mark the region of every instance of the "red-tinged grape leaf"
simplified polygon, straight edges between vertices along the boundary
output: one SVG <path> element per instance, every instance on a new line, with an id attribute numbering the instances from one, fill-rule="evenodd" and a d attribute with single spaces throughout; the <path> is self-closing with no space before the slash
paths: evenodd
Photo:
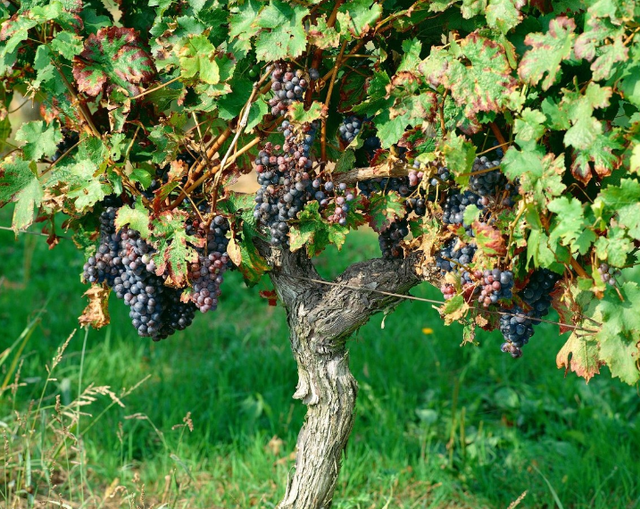
<path id="1" fill-rule="evenodd" d="M 188 244 L 199 245 L 201 240 L 186 233 L 186 225 L 187 213 L 180 211 L 175 210 L 163 212 L 152 224 L 153 235 L 157 245 L 157 253 L 153 256 L 157 268 L 156 272 L 158 276 L 166 276 L 166 285 L 177 288 L 184 287 L 187 283 L 188 264 L 198 260 L 198 255 L 195 249 Z"/>
<path id="2" fill-rule="evenodd" d="M 441 315 L 442 315 L 446 325 L 449 325 L 459 320 L 464 317 L 469 309 L 469 305 L 465 301 L 463 295 L 457 294 L 443 304 L 439 310 Z"/>
<path id="3" fill-rule="evenodd" d="M 309 43 L 321 49 L 338 48 L 340 41 L 340 35 L 334 27 L 327 27 L 326 14 L 321 17 L 315 20 L 315 24 L 310 26 L 308 32 L 308 39 Z"/>
<path id="4" fill-rule="evenodd" d="M 32 121 L 23 124 L 16 134 L 16 141 L 22 141 L 26 144 L 21 148 L 26 159 L 37 161 L 42 157 L 51 157 L 56 153 L 58 144 L 62 141 L 63 137 L 57 123 L 58 122 L 47 125 L 42 121 Z"/>
<path id="5" fill-rule="evenodd" d="M 484 12 L 488 25 L 491 27 L 497 28 L 504 34 L 519 24 L 522 20 L 522 15 L 520 10 L 527 2 L 524 0 L 489 0 L 489 4 Z"/>
<path id="6" fill-rule="evenodd" d="M 127 225 L 140 233 L 141 238 L 149 240 L 151 233 L 149 226 L 150 219 L 149 216 L 149 212 L 144 206 L 140 198 L 136 200 L 133 208 L 126 206 L 121 207 L 118 211 L 116 216 L 115 223 L 116 228 L 118 231 Z"/>
<path id="7" fill-rule="evenodd" d="M 272 61 L 284 59 L 294 59 L 303 53 L 307 46 L 306 33 L 303 24 L 304 18 L 309 14 L 309 10 L 301 5 L 275 0 L 271 0 L 267 6 L 261 11 L 258 18 L 254 21 L 255 25 L 263 29 L 255 38 L 255 50 L 258 61 Z"/>
<path id="8" fill-rule="evenodd" d="M 405 199 L 401 197 L 398 193 L 392 191 L 385 194 L 373 194 L 370 199 L 368 210 L 369 216 L 369 224 L 376 232 L 380 232 L 384 230 L 393 222 L 398 219 L 401 219 L 407 214 L 404 206 Z"/>
<path id="9" fill-rule="evenodd" d="M 348 228 L 335 223 L 328 222 L 320 216 L 318 202 L 310 202 L 298 215 L 298 222 L 290 227 L 289 238 L 291 251 L 296 251 L 306 244 L 308 253 L 310 257 L 314 257 L 332 243 L 340 250 L 344 243 L 348 232 Z"/>
<path id="10" fill-rule="evenodd" d="M 348 32 L 355 37 L 359 38 L 370 31 L 374 27 L 376 22 L 380 17 L 382 13 L 382 5 L 371 0 L 351 0 L 341 5 L 337 16 L 339 30 L 341 34 Z"/>
<path id="11" fill-rule="evenodd" d="M 35 162 L 24 161 L 20 157 L 12 161 L 5 159 L 0 166 L 0 208 L 12 201 L 16 203 L 12 223 L 12 229 L 16 233 L 32 224 L 34 219 L 34 210 L 40 206 L 44 195 L 44 190 L 38 178 L 37 168 Z"/>
<path id="12" fill-rule="evenodd" d="M 599 354 L 598 342 L 592 335 L 582 334 L 574 332 L 557 354 L 556 360 L 557 368 L 565 368 L 565 374 L 571 371 L 584 378 L 587 382 L 596 375 L 600 373 L 600 367 L 605 364 Z"/>
<path id="13" fill-rule="evenodd" d="M 576 302 L 571 292 L 571 287 L 563 281 L 561 281 L 556 284 L 556 290 L 551 294 L 552 298 L 552 307 L 557 311 L 559 318 L 559 330 L 561 334 L 575 330 L 572 326 L 581 312 L 580 306 Z"/>
<path id="14" fill-rule="evenodd" d="M 600 179 L 608 176 L 622 164 L 622 156 L 613 153 L 624 146 L 615 137 L 620 134 L 616 131 L 598 134 L 595 138 L 588 146 L 575 152 L 571 167 L 571 172 L 574 177 L 586 185 L 592 177 L 594 172 Z"/>
<path id="15" fill-rule="evenodd" d="M 505 256 L 507 253 L 507 249 L 506 242 L 499 230 L 485 223 L 477 221 L 473 223 L 473 229 L 478 247 L 488 256 Z"/>
<path id="16" fill-rule="evenodd" d="M 521 78 L 526 82 L 532 85 L 537 85 L 542 78 L 547 74 L 541 85 L 543 90 L 548 90 L 555 82 L 561 67 L 561 62 L 571 57 L 575 35 L 576 24 L 574 20 L 566 17 L 562 16 L 550 20 L 549 29 L 546 34 L 538 33 L 528 34 L 525 39 L 525 43 L 533 48 L 525 53 L 520 63 L 518 71 Z"/>
<path id="17" fill-rule="evenodd" d="M 261 290 L 259 293 L 260 297 L 261 297 L 268 300 L 268 305 L 271 306 L 276 306 L 277 304 L 277 295 L 275 291 L 273 290 Z"/>
<path id="18" fill-rule="evenodd" d="M 508 106 L 510 95 L 517 90 L 517 81 L 512 75 L 512 70 L 503 46 L 482 36 L 477 32 L 473 32 L 463 39 L 454 43 L 447 49 L 435 48 L 427 58 L 420 64 L 419 70 L 434 87 L 443 86 L 449 90 L 457 105 L 464 109 L 464 113 L 471 123 L 475 122 L 477 114 L 481 112 L 501 112 Z"/>
<path id="19" fill-rule="evenodd" d="M 108 311 L 108 301 L 110 290 L 107 286 L 94 284 L 82 295 L 89 299 L 89 302 L 82 314 L 78 319 L 81 326 L 90 326 L 96 329 L 99 329 L 110 323 L 110 317 Z"/>
<path id="20" fill-rule="evenodd" d="M 151 57 L 142 46 L 137 32 L 133 29 L 120 27 L 108 27 L 99 29 L 96 34 L 92 34 L 85 40 L 84 49 L 73 61 L 73 75 L 78 85 L 78 90 L 90 96 L 96 96 L 102 92 L 108 83 L 124 88 L 132 95 L 138 95 L 142 90 L 142 86 L 152 81 L 157 74 Z"/>

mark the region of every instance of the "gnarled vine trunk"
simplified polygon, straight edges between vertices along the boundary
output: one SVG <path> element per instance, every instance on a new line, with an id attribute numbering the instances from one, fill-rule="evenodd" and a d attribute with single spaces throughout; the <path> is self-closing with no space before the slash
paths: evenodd
<path id="1" fill-rule="evenodd" d="M 374 314 L 396 304 L 400 299 L 380 292 L 404 294 L 423 279 L 431 279 L 428 275 L 416 276 L 414 260 L 389 261 L 377 259 L 352 265 L 333 282 L 323 282 L 304 252 L 289 253 L 262 246 L 261 250 L 273 267 L 271 277 L 279 297 L 287 309 L 291 346 L 298 368 L 299 379 L 294 398 L 299 399 L 308 407 L 305 421 L 298 438 L 295 471 L 288 483 L 285 495 L 278 509 L 325 509 L 331 506 L 344 450 L 353 427 L 357 384 L 349 369 L 349 359 L 346 343 L 347 338 Z"/>

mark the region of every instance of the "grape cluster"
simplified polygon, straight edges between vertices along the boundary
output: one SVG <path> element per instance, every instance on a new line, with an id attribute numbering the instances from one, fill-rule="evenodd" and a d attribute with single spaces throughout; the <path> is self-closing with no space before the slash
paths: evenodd
<path id="1" fill-rule="evenodd" d="M 272 245 L 288 245 L 289 221 L 295 218 L 308 202 L 318 201 L 321 211 L 334 204 L 333 212 L 328 216 L 328 220 L 343 225 L 347 223 L 346 215 L 355 196 L 343 182 L 337 185 L 323 174 L 316 174 L 313 170 L 313 164 L 310 153 L 317 131 L 317 123 L 306 123 L 299 126 L 295 126 L 285 119 L 279 129 L 284 134 L 284 143 L 279 146 L 267 141 L 253 163 L 260 187 L 256 193 L 254 215 L 258 222 L 268 228 Z"/>
<path id="2" fill-rule="evenodd" d="M 462 274 L 464 269 L 471 263 L 477 249 L 476 245 L 471 243 L 467 244 L 462 243 L 459 239 L 454 238 L 447 241 L 436 257 L 436 266 L 445 272 L 458 272 Z"/>
<path id="3" fill-rule="evenodd" d="M 481 198 L 476 194 L 470 191 L 465 191 L 464 193 L 456 192 L 448 195 L 443 206 L 443 213 L 442 222 L 445 224 L 464 224 L 464 213 L 467 207 L 471 205 L 476 205 L 479 209 L 483 208 Z"/>
<path id="4" fill-rule="evenodd" d="M 598 270 L 604 283 L 614 287 L 618 285 L 616 278 L 621 277 L 621 271 L 614 267 L 610 267 L 607 263 L 603 263 L 598 266 Z"/>
<path id="5" fill-rule="evenodd" d="M 500 319 L 500 329 L 506 341 L 502 346 L 502 351 L 511 354 L 514 358 L 522 356 L 521 347 L 526 344 L 534 333 L 533 325 L 540 322 L 540 318 L 548 314 L 551 304 L 551 293 L 560 276 L 547 269 L 540 269 L 533 272 L 528 283 L 520 293 L 523 302 L 529 306 L 530 310 L 526 314 L 521 307 L 515 306 L 507 313 L 502 315 Z"/>
<path id="6" fill-rule="evenodd" d="M 348 144 L 352 142 L 360 131 L 362 126 L 362 120 L 357 117 L 353 116 L 349 116 L 343 120 L 343 123 L 339 126 L 338 131 L 341 138 L 343 140 Z"/>
<path id="7" fill-rule="evenodd" d="M 299 69 L 294 72 L 285 69 L 280 65 L 276 65 L 271 74 L 271 89 L 275 95 L 267 102 L 271 108 L 271 113 L 275 116 L 280 116 L 286 111 L 288 107 L 296 101 L 302 101 L 308 85 L 307 79 L 305 79 L 305 73 Z"/>
<path id="8" fill-rule="evenodd" d="M 53 155 L 51 159 L 53 162 L 57 161 L 60 157 L 77 144 L 79 140 L 79 134 L 75 131 L 66 128 L 62 128 L 63 140 L 57 145 L 55 154 Z"/>
<path id="9" fill-rule="evenodd" d="M 83 276 L 86 281 L 93 283 L 105 283 L 114 290 L 117 297 L 122 299 L 130 309 L 129 314 L 133 325 L 141 336 L 151 337 L 155 340 L 166 338 L 177 330 L 182 330 L 192 323 L 195 312 L 194 304 L 181 302 L 182 290 L 166 287 L 162 277 L 155 275 L 155 265 L 152 259 L 154 250 L 135 230 L 126 228 L 117 232 L 115 226 L 116 209 L 110 206 L 100 215 L 100 241 L 96 254 L 88 259 L 84 266 Z"/>
<path id="10" fill-rule="evenodd" d="M 508 270 L 502 270 L 498 268 L 490 270 L 479 271 L 475 274 L 477 279 L 481 281 L 480 293 L 478 297 L 479 303 L 485 308 L 492 304 L 496 304 L 500 300 L 512 298 L 512 290 L 514 283 L 514 276 L 512 271 Z"/>
<path id="11" fill-rule="evenodd" d="M 490 196 L 495 195 L 497 191 L 505 186 L 507 181 L 502 172 L 495 168 L 501 164 L 499 160 L 490 161 L 487 157 L 483 156 L 475 159 L 472 169 L 472 174 L 469 181 L 469 188 L 478 195 L 483 196 Z"/>
<path id="12" fill-rule="evenodd" d="M 398 193 L 400 197 L 405 198 L 404 207 L 407 214 L 412 212 L 419 216 L 423 216 L 426 212 L 426 203 L 428 198 L 424 190 L 419 187 L 423 176 L 423 171 L 411 170 L 407 177 L 384 177 L 358 182 L 358 189 L 363 196 L 370 198 L 374 193 L 387 194 L 392 191 Z M 397 219 L 379 233 L 379 242 L 383 258 L 400 258 L 404 255 L 400 245 L 409 232 L 408 223 L 406 216 L 401 219 Z"/>
<path id="13" fill-rule="evenodd" d="M 221 292 L 220 288 L 223 282 L 223 276 L 225 272 L 233 267 L 227 252 L 229 224 L 225 217 L 218 215 L 213 218 L 206 234 L 206 243 L 204 247 L 198 249 L 198 261 L 191 264 L 189 268 L 189 278 L 192 283 L 193 291 L 190 298 L 202 313 L 216 309 Z M 187 233 L 193 234 L 197 232 L 197 225 L 192 225 Z"/>

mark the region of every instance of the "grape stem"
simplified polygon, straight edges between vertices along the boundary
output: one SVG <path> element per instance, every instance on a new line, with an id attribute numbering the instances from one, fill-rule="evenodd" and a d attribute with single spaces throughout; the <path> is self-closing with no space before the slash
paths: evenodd
<path id="1" fill-rule="evenodd" d="M 508 143 L 502 134 L 499 128 L 495 122 L 490 122 L 490 127 L 500 145 L 507 145 Z"/>

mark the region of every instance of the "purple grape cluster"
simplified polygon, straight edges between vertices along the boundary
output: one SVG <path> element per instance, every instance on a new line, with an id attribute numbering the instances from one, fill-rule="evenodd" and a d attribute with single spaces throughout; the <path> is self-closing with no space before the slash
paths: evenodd
<path id="1" fill-rule="evenodd" d="M 492 304 L 496 304 L 500 300 L 512 298 L 512 290 L 514 283 L 514 276 L 512 271 L 508 270 L 502 270 L 498 268 L 494 269 L 476 273 L 476 277 L 480 280 L 481 284 L 478 300 L 481 305 L 486 308 Z"/>
<path id="2" fill-rule="evenodd" d="M 469 187 L 473 192 L 482 197 L 489 196 L 495 196 L 506 185 L 507 181 L 501 171 L 496 168 L 500 165 L 500 160 L 496 160 L 490 161 L 485 155 L 475 159 L 472 169 L 472 174 L 469 181 Z"/>
<path id="3" fill-rule="evenodd" d="M 350 207 L 349 203 L 354 199 L 354 195 L 343 182 L 337 186 L 323 174 L 314 174 L 310 152 L 318 129 L 315 123 L 306 124 L 296 127 L 285 119 L 280 126 L 285 138 L 282 146 L 270 142 L 266 143 L 254 161 L 254 168 L 258 176 L 259 189 L 256 194 L 254 216 L 260 224 L 268 228 L 272 245 L 288 245 L 289 224 L 309 202 L 317 201 L 322 211 L 332 204 L 336 205 L 327 219 L 343 225 L 347 223 L 346 215 Z"/>
<path id="4" fill-rule="evenodd" d="M 195 313 L 195 305 L 181 302 L 182 290 L 165 287 L 163 278 L 156 275 L 152 257 L 154 250 L 135 230 L 127 228 L 117 232 L 115 226 L 116 209 L 110 206 L 100 215 L 100 241 L 96 254 L 88 259 L 84 266 L 83 276 L 86 281 L 93 283 L 105 283 L 112 288 L 117 297 L 123 300 L 130 309 L 129 314 L 133 325 L 137 330 L 139 335 L 158 340 L 165 338 L 178 330 L 182 330 L 191 324 Z"/>
<path id="5" fill-rule="evenodd" d="M 206 245 L 202 248 L 198 248 L 198 261 L 189 266 L 189 276 L 193 289 L 191 299 L 202 313 L 216 309 L 221 292 L 220 288 L 223 282 L 223 276 L 225 272 L 234 267 L 227 252 L 229 224 L 225 217 L 217 215 L 213 219 L 207 231 L 206 238 Z M 192 225 L 190 234 L 195 234 L 196 228 Z"/>
<path id="6" fill-rule="evenodd" d="M 394 258 L 403 258 L 403 251 L 401 247 L 401 242 L 409 233 L 408 223 L 405 217 L 390 223 L 387 227 L 380 232 L 378 238 L 381 251 L 383 258 L 391 259 Z"/>
<path id="7" fill-rule="evenodd" d="M 471 205 L 475 205 L 481 209 L 483 208 L 482 199 L 476 194 L 470 191 L 466 191 L 462 193 L 455 192 L 448 195 L 443 206 L 443 213 L 442 222 L 445 224 L 464 224 L 464 213 L 467 207 Z"/>
<path id="8" fill-rule="evenodd" d="M 271 90 L 274 94 L 268 103 L 271 108 L 271 113 L 275 116 L 279 116 L 284 114 L 290 105 L 297 101 L 302 101 L 308 84 L 304 71 L 299 69 L 294 72 L 290 70 L 286 70 L 280 65 L 276 65 L 271 73 Z"/>
<path id="9" fill-rule="evenodd" d="M 598 270 L 604 283 L 614 287 L 618 285 L 616 277 L 617 278 L 621 276 L 621 272 L 619 269 L 610 266 L 606 263 L 603 263 L 598 266 Z"/>
<path id="10" fill-rule="evenodd" d="M 503 352 L 510 353 L 514 358 L 522 356 L 521 347 L 528 342 L 534 332 L 533 325 L 540 322 L 540 318 L 548 314 L 551 304 L 551 293 L 560 276 L 548 269 L 537 269 L 531 276 L 529 281 L 520 293 L 523 302 L 529 306 L 530 310 L 526 313 L 520 306 L 515 306 L 508 312 L 500 317 L 500 329 L 506 341 L 501 348 Z"/>
<path id="11" fill-rule="evenodd" d="M 471 243 L 465 244 L 456 237 L 447 241 L 436 257 L 436 266 L 444 272 L 458 272 L 463 275 L 464 270 L 472 261 L 477 249 L 476 245 Z"/>
<path id="12" fill-rule="evenodd" d="M 338 131 L 341 138 L 343 140 L 348 144 L 352 142 L 360 131 L 362 126 L 362 120 L 357 117 L 353 116 L 349 116 L 343 120 L 343 123 L 339 126 Z"/>

